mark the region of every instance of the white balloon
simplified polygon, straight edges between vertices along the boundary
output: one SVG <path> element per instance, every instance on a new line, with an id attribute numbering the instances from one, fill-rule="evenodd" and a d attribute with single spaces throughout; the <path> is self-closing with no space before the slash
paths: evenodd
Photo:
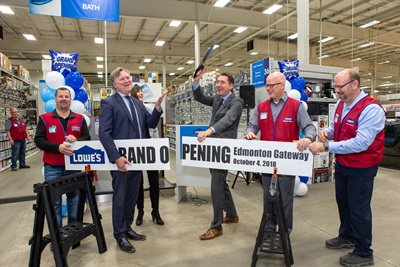
<path id="1" fill-rule="evenodd" d="M 89 128 L 90 124 L 90 118 L 85 114 L 83 114 L 84 117 L 87 125 Z"/>
<path id="2" fill-rule="evenodd" d="M 45 79 L 47 86 L 53 89 L 56 89 L 65 84 L 65 79 L 63 75 L 59 72 L 55 71 L 50 71 L 52 72 L 47 73 Z"/>
<path id="3" fill-rule="evenodd" d="M 300 101 L 301 97 L 301 95 L 299 91 L 295 89 L 290 90 L 288 93 L 287 93 L 289 97 L 296 99 L 296 100 Z"/>
<path id="4" fill-rule="evenodd" d="M 85 110 L 84 104 L 81 102 L 77 100 L 73 100 L 71 104 L 71 105 L 70 109 L 74 112 L 79 114 L 83 114 Z"/>
<path id="5" fill-rule="evenodd" d="M 301 103 L 302 103 L 306 110 L 307 112 L 308 108 L 308 104 L 304 101 L 301 101 Z"/>
<path id="6" fill-rule="evenodd" d="M 41 172 L 41 173 L 44 179 L 45 174 L 44 176 L 44 167 L 43 165 Z"/>
<path id="7" fill-rule="evenodd" d="M 299 176 L 295 176 L 295 192 L 296 190 L 296 189 L 300 183 L 300 179 Z"/>
<path id="8" fill-rule="evenodd" d="M 285 84 L 284 91 L 287 93 L 292 89 L 291 86 L 290 82 L 287 80 L 286 79 Z"/>
<path id="9" fill-rule="evenodd" d="M 305 196 L 307 194 L 308 190 L 308 186 L 304 183 L 301 182 L 298 186 L 296 191 L 295 192 L 296 195 L 299 196 Z"/>

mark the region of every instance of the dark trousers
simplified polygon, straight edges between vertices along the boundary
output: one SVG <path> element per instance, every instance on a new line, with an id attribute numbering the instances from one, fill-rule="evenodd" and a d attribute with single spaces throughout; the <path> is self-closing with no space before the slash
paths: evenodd
<path id="1" fill-rule="evenodd" d="M 11 161 L 11 166 L 12 168 L 16 168 L 17 166 L 17 160 L 19 160 L 19 164 L 20 166 L 24 166 L 26 165 L 25 160 L 26 142 L 26 140 L 24 139 L 22 140 L 14 141 L 14 145 L 11 148 L 12 152 Z"/>
<path id="2" fill-rule="evenodd" d="M 219 169 L 210 169 L 211 177 L 211 193 L 213 205 L 214 213 L 214 217 L 212 222 L 210 228 L 215 229 L 221 230 L 223 226 L 221 226 L 223 219 L 223 211 L 225 211 L 227 217 L 233 217 L 237 216 L 235 205 L 230 191 L 229 186 L 226 181 L 228 171 Z"/>
<path id="3" fill-rule="evenodd" d="M 372 214 L 370 205 L 372 196 L 374 179 L 377 173 L 378 165 L 368 168 L 351 168 L 336 163 L 335 168 L 335 181 L 336 199 L 339 211 L 340 221 L 339 236 L 348 239 L 353 240 L 355 243 L 354 254 L 363 257 L 373 255 L 373 250 L 370 248 L 372 243 Z"/>
<path id="4" fill-rule="evenodd" d="M 127 172 L 111 171 L 113 192 L 112 213 L 112 217 L 114 232 L 113 234 L 116 239 L 123 237 L 126 237 L 126 232 L 131 230 L 131 225 L 133 221 L 134 215 L 134 209 L 138 197 L 142 172 L 140 171 L 129 171 Z"/>
<path id="5" fill-rule="evenodd" d="M 150 188 L 149 189 L 150 197 L 152 209 L 154 211 L 158 211 L 159 209 L 159 172 L 157 171 L 147 171 L 147 174 Z M 142 176 L 140 186 L 139 194 L 137 202 L 137 208 L 140 212 L 144 210 L 144 200 L 143 179 L 143 174 Z"/>

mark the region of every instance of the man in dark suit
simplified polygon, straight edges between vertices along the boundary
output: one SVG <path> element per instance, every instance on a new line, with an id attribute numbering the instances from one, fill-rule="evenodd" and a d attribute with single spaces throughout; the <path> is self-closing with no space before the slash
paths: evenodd
<path id="1" fill-rule="evenodd" d="M 146 138 L 146 134 L 147 128 L 155 128 L 162 113 L 161 107 L 161 103 L 166 93 L 165 91 L 156 102 L 155 108 L 151 115 L 146 109 L 141 101 L 131 97 L 130 92 L 132 88 L 132 80 L 128 70 L 119 67 L 111 73 L 110 78 L 116 93 L 106 99 L 102 99 L 99 117 L 99 139 L 106 151 L 110 162 L 114 163 L 118 166 L 118 171 L 111 171 L 113 192 L 112 217 L 114 232 L 113 234 L 120 249 L 126 252 L 135 252 L 135 249 L 127 239 L 138 240 L 145 240 L 147 236 L 139 234 L 132 230 L 131 226 L 134 216 L 134 210 L 139 192 L 142 170 L 128 171 L 125 164 L 131 164 L 125 157 L 120 154 L 113 140 L 124 139 L 137 139 Z"/>
<path id="2" fill-rule="evenodd" d="M 238 127 L 243 108 L 243 100 L 235 95 L 232 91 L 234 80 L 230 74 L 222 73 L 218 78 L 216 84 L 216 92 L 215 96 L 206 96 L 199 87 L 199 83 L 204 71 L 200 69 L 193 81 L 193 94 L 195 100 L 205 105 L 212 106 L 212 116 L 209 126 L 211 127 L 205 131 L 200 132 L 197 137 L 199 142 L 204 141 L 208 136 L 218 138 L 227 138 L 236 139 Z M 214 217 L 210 227 L 204 234 L 200 235 L 200 240 L 207 240 L 215 238 L 223 234 L 222 223 L 237 223 L 239 220 L 233 199 L 226 180 L 227 174 L 227 170 L 215 169 L 210 169 L 211 177 L 211 194 L 213 203 Z M 226 218 L 223 217 L 224 210 L 226 213 Z"/>

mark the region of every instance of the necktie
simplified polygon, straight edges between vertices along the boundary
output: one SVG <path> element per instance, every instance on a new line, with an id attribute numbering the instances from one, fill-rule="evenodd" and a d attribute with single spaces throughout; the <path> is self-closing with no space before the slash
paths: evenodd
<path id="1" fill-rule="evenodd" d="M 139 137 L 142 138 L 142 136 L 141 127 L 139 122 L 140 122 L 138 115 L 138 113 L 134 104 L 130 96 L 128 95 L 126 96 L 125 96 L 128 100 L 129 105 L 132 118 L 134 123 L 138 128 L 139 133 Z"/>
<path id="2" fill-rule="evenodd" d="M 222 105 L 224 101 L 223 102 L 223 98 L 221 98 L 218 106 L 218 111 Z"/>

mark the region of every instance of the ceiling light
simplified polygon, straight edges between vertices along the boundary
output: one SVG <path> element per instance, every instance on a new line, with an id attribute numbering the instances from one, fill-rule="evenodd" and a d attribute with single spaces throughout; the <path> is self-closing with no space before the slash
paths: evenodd
<path id="1" fill-rule="evenodd" d="M 170 73 L 169 76 L 174 76 L 176 74 L 174 73 Z"/>
<path id="2" fill-rule="evenodd" d="M 359 48 L 363 48 L 368 47 L 374 45 L 374 43 L 373 42 L 369 42 L 358 46 Z"/>
<path id="3" fill-rule="evenodd" d="M 219 0 L 213 5 L 216 7 L 223 7 L 231 0 Z"/>
<path id="4" fill-rule="evenodd" d="M 379 93 L 379 91 L 378 90 L 374 90 L 374 93 Z"/>
<path id="5" fill-rule="evenodd" d="M 319 41 L 320 43 L 324 43 L 334 39 L 335 38 L 330 36 L 328 37 L 327 37 Z"/>
<path id="6" fill-rule="evenodd" d="M 10 7 L 6 6 L 0 6 L 0 11 L 4 14 L 9 14 L 13 15 L 14 13 Z"/>
<path id="7" fill-rule="evenodd" d="M 328 55 L 323 55 L 319 57 L 318 58 L 318 59 L 322 59 L 327 58 L 330 56 Z"/>
<path id="8" fill-rule="evenodd" d="M 216 72 L 220 70 L 218 67 L 217 69 L 215 69 Z"/>
<path id="9" fill-rule="evenodd" d="M 144 61 L 146 63 L 150 63 L 151 62 L 151 58 L 145 58 Z"/>
<path id="10" fill-rule="evenodd" d="M 374 21 L 368 23 L 360 26 L 360 28 L 364 28 L 364 29 L 377 24 L 381 22 L 379 21 L 374 20 Z"/>
<path id="11" fill-rule="evenodd" d="M 282 8 L 282 5 L 274 4 L 274 5 L 262 12 L 265 14 L 272 14 L 274 13 L 281 8 Z"/>
<path id="12" fill-rule="evenodd" d="M 359 61 L 362 59 L 360 58 L 356 58 L 348 61 L 352 62 Z"/>
<path id="13" fill-rule="evenodd" d="M 178 27 L 181 23 L 181 21 L 171 21 L 170 24 L 170 26 L 174 27 Z"/>
<path id="14" fill-rule="evenodd" d="M 139 69 L 145 69 L 147 67 L 143 66 L 139 66 Z"/>
<path id="15" fill-rule="evenodd" d="M 156 46 L 163 46 L 165 42 L 166 41 L 157 41 L 155 45 Z"/>
<path id="16" fill-rule="evenodd" d="M 23 34 L 24 37 L 28 40 L 36 40 L 36 38 L 31 34 Z"/>
<path id="17" fill-rule="evenodd" d="M 391 62 L 387 60 L 388 61 L 385 61 L 377 63 L 378 64 L 387 64 Z"/>
<path id="18" fill-rule="evenodd" d="M 190 60 L 185 63 L 187 64 L 193 64 L 194 62 L 194 60 Z"/>
<path id="19" fill-rule="evenodd" d="M 219 47 L 219 45 L 217 43 L 215 46 L 214 44 L 213 50 Z"/>
<path id="20" fill-rule="evenodd" d="M 105 59 L 102 57 L 96 57 L 96 61 L 99 61 L 101 62 Z"/>
<path id="21" fill-rule="evenodd" d="M 297 38 L 298 37 L 298 33 L 294 33 L 296 34 L 293 34 L 289 36 L 288 35 L 288 39 L 292 40 Z"/>
<path id="22" fill-rule="evenodd" d="M 258 54 L 258 52 L 252 52 L 249 54 L 253 56 Z"/>
<path id="23" fill-rule="evenodd" d="M 185 68 L 183 67 L 178 67 L 177 70 L 183 70 Z"/>
<path id="24" fill-rule="evenodd" d="M 391 76 L 385 76 L 387 77 L 383 77 L 383 79 L 391 79 L 393 77 Z"/>
<path id="25" fill-rule="evenodd" d="M 104 75 L 100 74 L 99 73 L 98 78 L 103 78 L 103 76 Z"/>
<path id="26" fill-rule="evenodd" d="M 94 40 L 96 44 L 103 44 L 104 43 L 104 39 L 102 38 L 95 37 Z"/>
<path id="27" fill-rule="evenodd" d="M 102 72 L 97 72 L 98 75 L 102 75 L 104 73 Z"/>
<path id="28" fill-rule="evenodd" d="M 42 55 L 43 58 L 49 60 L 51 59 L 51 56 L 49 55 Z"/>
<path id="29" fill-rule="evenodd" d="M 236 33 L 241 33 L 247 29 L 247 27 L 239 27 L 233 31 Z"/>
<path id="30" fill-rule="evenodd" d="M 225 66 L 229 67 L 227 66 L 232 66 L 234 64 L 230 62 L 223 65 Z"/>
<path id="31" fill-rule="evenodd" d="M 97 68 L 101 69 L 105 66 L 102 65 L 97 65 Z"/>

